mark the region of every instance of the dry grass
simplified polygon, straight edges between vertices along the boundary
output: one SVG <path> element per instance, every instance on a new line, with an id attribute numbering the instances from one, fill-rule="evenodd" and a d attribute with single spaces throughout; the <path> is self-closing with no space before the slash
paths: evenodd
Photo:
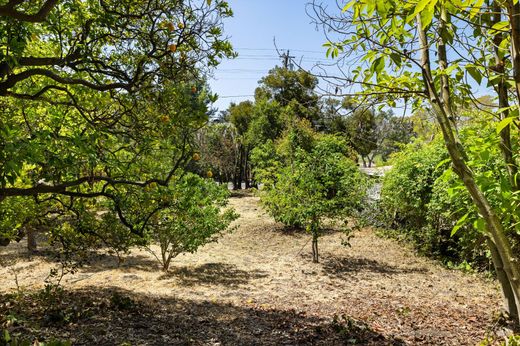
<path id="1" fill-rule="evenodd" d="M 196 253 L 178 256 L 173 262 L 169 273 L 161 272 L 158 265 L 148 252 L 134 250 L 119 267 L 116 257 L 102 254 L 90 265 L 64 279 L 65 288 L 78 292 L 121 290 L 143 304 L 150 303 L 144 310 L 152 312 L 151 306 L 163 306 L 165 316 L 184 318 L 184 325 L 196 324 L 197 330 L 187 331 L 191 339 L 175 337 L 166 330 L 161 332 L 169 341 L 164 344 L 327 344 L 344 343 L 351 339 L 339 339 L 321 331 L 317 326 L 326 325 L 334 315 L 351 317 L 369 327 L 372 334 L 366 336 L 365 344 L 397 344 L 401 341 L 411 345 L 473 345 L 484 338 L 486 331 L 492 327 L 494 314 L 500 306 L 500 298 L 495 282 L 487 281 L 477 276 L 446 269 L 427 259 L 418 257 L 411 251 L 390 240 L 378 238 L 369 228 L 356 233 L 350 249 L 341 246 L 341 234 L 332 232 L 320 238 L 321 263 L 311 263 L 309 236 L 304 233 L 286 231 L 263 212 L 256 197 L 242 195 L 232 198 L 231 203 L 241 215 L 237 230 L 222 237 L 219 242 L 206 245 Z M 39 257 L 27 258 L 21 245 L 0 249 L 0 259 L 15 261 L 11 266 L 0 268 L 0 292 L 6 293 L 16 289 L 13 270 L 17 272 L 18 283 L 26 289 L 39 289 L 52 264 Z M 78 344 L 88 343 L 83 329 L 71 329 L 63 335 L 76 339 Z M 139 344 L 162 344 L 159 339 L 151 337 L 158 331 L 147 330 L 148 338 L 134 339 Z M 96 343 L 114 344 L 123 340 L 98 336 Z M 283 318 L 292 321 L 278 334 L 274 333 Z M 310 334 L 300 335 L 306 327 L 314 326 Z M 194 313 L 184 316 L 190 306 Z M 257 333 L 254 339 L 245 336 L 251 333 Z M 208 318 L 210 322 L 199 322 L 200 318 Z"/>

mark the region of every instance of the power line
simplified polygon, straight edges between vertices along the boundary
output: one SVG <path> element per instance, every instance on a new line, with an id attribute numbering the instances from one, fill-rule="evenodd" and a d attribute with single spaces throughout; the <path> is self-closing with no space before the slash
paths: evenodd
<path id="1" fill-rule="evenodd" d="M 242 98 L 249 97 L 253 97 L 256 95 L 234 95 L 220 96 L 219 94 L 218 98 L 220 99 L 225 98 Z"/>
<path id="2" fill-rule="evenodd" d="M 277 50 L 273 48 L 235 48 L 235 50 L 254 51 L 274 51 L 276 52 Z M 305 49 L 287 49 L 294 52 L 311 53 L 325 54 L 325 51 L 303 50 Z"/>

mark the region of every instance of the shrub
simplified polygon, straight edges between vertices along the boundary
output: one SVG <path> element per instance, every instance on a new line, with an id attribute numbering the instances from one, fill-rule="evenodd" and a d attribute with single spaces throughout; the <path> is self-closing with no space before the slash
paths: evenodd
<path id="1" fill-rule="evenodd" d="M 349 157 L 350 153 L 349 148 L 343 139 L 330 135 L 324 135 L 316 138 L 315 142 L 309 152 L 297 146 L 293 154 L 286 155 L 287 159 L 277 164 L 270 165 L 268 169 L 260 170 L 258 176 L 268 178 L 263 180 L 264 186 L 260 194 L 263 204 L 274 218 L 288 226 L 306 229 L 312 236 L 313 261 L 318 262 L 318 240 L 323 228 L 323 222 L 325 218 L 338 219 L 344 219 L 360 209 L 362 201 L 366 191 L 366 180 L 359 171 L 358 167 Z M 293 148 L 286 143 L 292 139 L 285 138 L 281 142 L 285 148 Z"/>
<path id="2" fill-rule="evenodd" d="M 443 168 L 437 166 L 447 158 L 447 153 L 441 140 L 437 139 L 427 144 L 420 142 L 409 144 L 403 151 L 396 154 L 392 157 L 393 168 L 385 175 L 381 192 L 381 205 L 388 216 L 388 220 L 394 223 L 398 228 L 419 230 L 426 224 L 427 205 L 432 197 L 433 184 L 443 172 Z"/>
<path id="3" fill-rule="evenodd" d="M 184 252 L 194 253 L 200 246 L 216 240 L 219 235 L 229 227 L 230 223 L 239 216 L 231 209 L 221 210 L 226 206 L 229 194 L 227 188 L 222 185 L 218 185 L 210 179 L 203 179 L 197 175 L 188 173 L 175 183 L 168 186 L 169 194 L 168 200 L 164 201 L 166 206 L 155 214 L 148 227 L 149 236 L 160 245 L 160 254 L 155 253 L 152 247 L 147 247 L 160 262 L 164 270 L 168 270 L 171 260 L 178 255 Z"/>
<path id="4" fill-rule="evenodd" d="M 395 229 L 397 233 L 412 241 L 420 252 L 438 258 L 451 265 L 466 264 L 483 269 L 490 267 L 490 255 L 485 246 L 486 234 L 483 221 L 480 217 L 461 181 L 451 169 L 447 157 L 447 151 L 438 137 L 430 143 L 418 142 L 410 144 L 401 152 L 392 157 L 393 169 L 384 177 L 382 192 L 381 208 L 385 218 L 387 227 Z M 481 126 L 477 119 L 468 124 L 460 131 L 470 166 L 474 173 L 478 184 L 506 224 L 511 226 L 506 230 L 514 248 L 518 247 L 520 236 L 519 224 L 520 218 L 518 193 L 513 192 L 500 156 L 499 145 L 494 128 Z"/>

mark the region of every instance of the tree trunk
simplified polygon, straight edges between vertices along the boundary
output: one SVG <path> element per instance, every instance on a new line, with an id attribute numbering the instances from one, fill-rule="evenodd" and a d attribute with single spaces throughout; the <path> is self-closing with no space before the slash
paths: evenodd
<path id="1" fill-rule="evenodd" d="M 509 16 L 509 21 L 511 25 L 511 55 L 513 64 L 514 76 L 516 95 L 517 100 L 520 101 L 520 17 L 520 3 L 516 3 L 512 0 L 507 0 L 507 9 Z"/>
<path id="2" fill-rule="evenodd" d="M 419 40 L 420 38 L 422 58 L 421 61 L 423 74 L 425 83 L 433 109 L 442 132 L 445 144 L 452 162 L 453 168 L 462 181 L 469 193 L 480 214 L 483 218 L 489 231 L 492 242 L 494 243 L 498 254 L 497 261 L 494 260 L 495 267 L 502 267 L 506 275 L 512 289 L 516 306 L 520 306 L 520 268 L 518 264 L 518 260 L 514 255 L 509 241 L 505 234 L 503 227 L 489 202 L 476 183 L 472 172 L 466 162 L 463 148 L 452 124 L 453 114 L 448 113 L 451 109 L 448 107 L 442 107 L 449 104 L 449 100 L 442 101 L 435 88 L 429 64 L 429 47 L 424 29 L 420 29 Z M 447 66 L 447 56 L 438 50 L 439 56 L 439 66 Z M 417 16 L 418 27 L 422 28 L 420 15 Z M 507 291 L 507 285 L 503 290 Z M 441 88 L 443 88 L 442 81 L 441 79 Z"/>
<path id="3" fill-rule="evenodd" d="M 248 189 L 251 187 L 250 181 L 249 166 L 249 159 L 248 161 L 249 155 L 249 150 L 246 148 L 244 151 L 244 172 L 245 188 Z"/>
<path id="4" fill-rule="evenodd" d="M 318 230 L 318 226 L 316 221 L 314 221 L 309 225 L 307 227 L 307 231 L 311 232 L 312 238 L 312 251 L 313 263 L 317 263 L 319 262 L 318 241 L 319 235 Z"/>
<path id="5" fill-rule="evenodd" d="M 241 144 L 240 147 L 238 151 L 238 156 L 236 160 L 235 167 L 233 182 L 233 190 L 239 190 L 241 189 L 242 175 L 242 154 L 243 152 Z"/>
<path id="6" fill-rule="evenodd" d="M 512 288 L 507 276 L 507 274 L 504 270 L 504 266 L 497 249 L 495 245 L 491 239 L 487 237 L 487 243 L 491 253 L 492 259 L 496 272 L 497 278 L 500 284 L 503 298 L 504 306 L 505 311 L 513 318 L 518 319 L 518 308 L 515 301 L 515 296 Z"/>
<path id="7" fill-rule="evenodd" d="M 36 231 L 33 227 L 29 226 L 26 227 L 27 237 L 27 248 L 30 254 L 36 252 L 37 248 Z"/>
<path id="8" fill-rule="evenodd" d="M 500 51 L 500 45 L 504 37 L 504 35 L 500 31 L 494 36 L 493 41 L 495 61 L 495 66 L 492 70 L 501 78 L 495 87 L 495 90 L 498 96 L 500 113 L 500 120 L 504 119 L 510 116 L 509 107 L 509 99 L 507 81 L 505 74 L 505 68 L 506 62 L 504 56 Z M 511 140 L 511 128 L 508 124 L 500 133 L 501 142 L 500 147 L 506 166 L 510 183 L 514 192 L 520 189 L 515 175 L 518 173 L 518 166 L 514 158 Z M 499 4 L 495 1 L 493 4 L 493 13 L 491 25 L 492 26 L 502 21 L 502 11 Z"/>
<path id="9" fill-rule="evenodd" d="M 318 239 L 317 234 L 313 233 L 312 237 L 312 249 L 313 263 L 317 263 L 319 262 L 318 243 Z"/>

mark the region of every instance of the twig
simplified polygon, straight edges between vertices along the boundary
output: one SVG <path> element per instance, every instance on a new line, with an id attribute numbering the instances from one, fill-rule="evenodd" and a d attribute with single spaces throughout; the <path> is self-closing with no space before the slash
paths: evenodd
<path id="1" fill-rule="evenodd" d="M 312 238 L 309 238 L 309 239 L 302 247 L 296 255 L 297 256 L 298 256 L 306 245 L 308 245 L 308 244 Z"/>

